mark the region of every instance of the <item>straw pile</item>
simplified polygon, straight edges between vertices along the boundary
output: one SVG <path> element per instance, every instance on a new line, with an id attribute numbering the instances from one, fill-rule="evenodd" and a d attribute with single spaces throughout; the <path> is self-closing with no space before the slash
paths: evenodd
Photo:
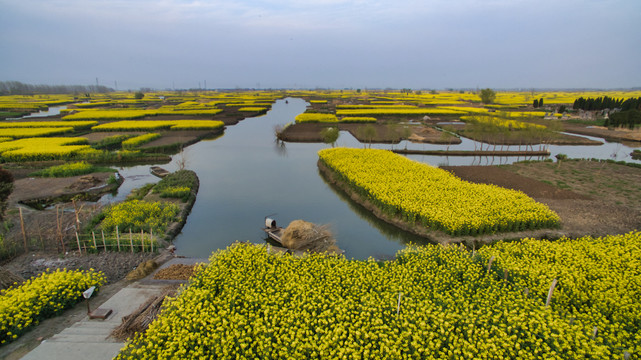
<path id="1" fill-rule="evenodd" d="M 144 278 L 155 270 L 159 265 L 153 260 L 149 260 L 142 263 L 135 269 L 126 275 L 126 280 L 138 280 Z"/>
<path id="2" fill-rule="evenodd" d="M 153 279 L 170 280 L 187 280 L 193 275 L 196 265 L 175 264 L 168 267 L 161 269 L 154 275 Z"/>
<path id="3" fill-rule="evenodd" d="M 164 301 L 167 296 L 173 297 L 176 293 L 177 286 L 169 286 L 164 288 L 162 293 L 157 296 L 153 296 L 144 303 L 134 312 L 122 318 L 122 323 L 112 331 L 111 336 L 119 340 L 124 341 L 138 333 L 141 333 L 146 331 L 149 325 L 157 316 L 160 312 Z"/>
<path id="4" fill-rule="evenodd" d="M 18 283 L 19 284 L 23 282 L 24 280 L 23 278 L 19 276 L 14 274 L 10 271 L 0 267 L 0 290 L 3 290 L 8 288 L 14 285 L 14 283 Z"/>
<path id="5" fill-rule="evenodd" d="M 321 253 L 325 252 L 338 254 L 342 252 L 336 245 L 336 241 L 333 236 L 327 225 L 319 225 L 301 220 L 293 220 L 283 232 L 282 241 L 283 246 L 293 250 L 316 252 Z"/>

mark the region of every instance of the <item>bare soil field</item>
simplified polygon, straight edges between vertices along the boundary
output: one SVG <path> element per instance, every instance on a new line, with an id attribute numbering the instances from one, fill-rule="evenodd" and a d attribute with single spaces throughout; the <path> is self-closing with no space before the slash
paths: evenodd
<path id="1" fill-rule="evenodd" d="M 578 237 L 586 235 L 601 236 L 611 234 L 621 234 L 641 228 L 641 169 L 611 163 L 573 160 L 559 163 L 544 162 L 498 166 L 464 166 L 443 168 L 465 180 L 477 183 L 487 183 L 522 191 L 536 200 L 547 205 L 562 218 L 562 234 L 571 237 Z"/>
<path id="2" fill-rule="evenodd" d="M 281 133 L 281 140 L 291 142 L 322 142 L 323 140 L 320 134 L 322 129 L 331 126 L 336 126 L 342 131 L 347 131 L 359 141 L 362 143 L 390 143 L 395 144 L 407 139 L 413 142 L 429 143 L 436 144 L 457 144 L 462 141 L 457 137 L 425 125 L 412 125 L 407 127 L 409 131 L 405 131 L 402 125 L 378 123 L 365 124 L 345 123 L 332 124 L 320 123 L 302 123 L 289 126 Z M 369 135 L 363 130 L 366 126 L 370 126 L 373 130 Z"/>

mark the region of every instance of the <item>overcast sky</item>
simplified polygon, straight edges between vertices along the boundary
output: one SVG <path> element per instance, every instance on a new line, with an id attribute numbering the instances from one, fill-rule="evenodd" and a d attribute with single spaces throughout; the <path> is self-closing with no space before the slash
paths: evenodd
<path id="1" fill-rule="evenodd" d="M 612 88 L 641 86 L 641 0 L 235 0 L 0 0 L 0 81 L 19 81 L 31 84 L 95 84 L 97 77 L 99 84 L 120 89 L 157 88 L 197 88 L 205 85 L 209 88 L 421 88 Z"/>

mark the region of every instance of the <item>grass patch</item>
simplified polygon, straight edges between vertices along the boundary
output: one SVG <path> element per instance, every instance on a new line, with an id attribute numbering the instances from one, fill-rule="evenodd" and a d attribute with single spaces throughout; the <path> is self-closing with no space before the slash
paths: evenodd
<path id="1" fill-rule="evenodd" d="M 69 177 L 88 174 L 98 172 L 116 172 L 116 170 L 108 167 L 102 167 L 93 165 L 83 161 L 80 162 L 76 162 L 53 166 L 47 168 L 30 174 L 30 176 L 49 177 Z"/>

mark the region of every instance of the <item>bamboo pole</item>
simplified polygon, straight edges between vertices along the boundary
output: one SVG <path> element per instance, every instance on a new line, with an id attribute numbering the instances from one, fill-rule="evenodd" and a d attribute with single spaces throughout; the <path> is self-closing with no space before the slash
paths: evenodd
<path id="1" fill-rule="evenodd" d="M 153 228 L 150 228 L 150 243 L 151 251 L 153 254 Z"/>
<path id="2" fill-rule="evenodd" d="M 399 315 L 400 311 L 400 306 L 402 293 L 399 292 L 398 298 L 397 309 L 397 315 Z"/>
<path id="3" fill-rule="evenodd" d="M 22 207 L 19 207 L 19 212 L 21 228 L 23 237 L 24 251 L 28 253 L 28 249 L 27 238 L 24 224 L 24 220 L 23 216 Z"/>
<path id="4" fill-rule="evenodd" d="M 141 246 L 143 254 L 145 252 L 144 245 L 144 233 L 142 229 L 141 230 Z"/>
<path id="5" fill-rule="evenodd" d="M 104 230 L 101 229 L 102 240 L 103 242 L 103 246 L 105 253 L 107 250 L 106 243 L 105 241 Z"/>
<path id="6" fill-rule="evenodd" d="M 133 241 L 133 237 L 131 227 L 130 229 L 129 234 L 131 250 L 132 254 L 134 252 Z"/>
<path id="7" fill-rule="evenodd" d="M 119 229 L 117 225 L 116 227 L 116 233 L 117 241 L 118 251 L 120 252 L 121 248 L 120 250 L 120 244 Z"/>
<path id="8" fill-rule="evenodd" d="M 96 250 L 97 252 L 97 246 L 96 242 L 95 233 L 96 232 L 92 231 L 92 235 L 94 247 Z"/>

